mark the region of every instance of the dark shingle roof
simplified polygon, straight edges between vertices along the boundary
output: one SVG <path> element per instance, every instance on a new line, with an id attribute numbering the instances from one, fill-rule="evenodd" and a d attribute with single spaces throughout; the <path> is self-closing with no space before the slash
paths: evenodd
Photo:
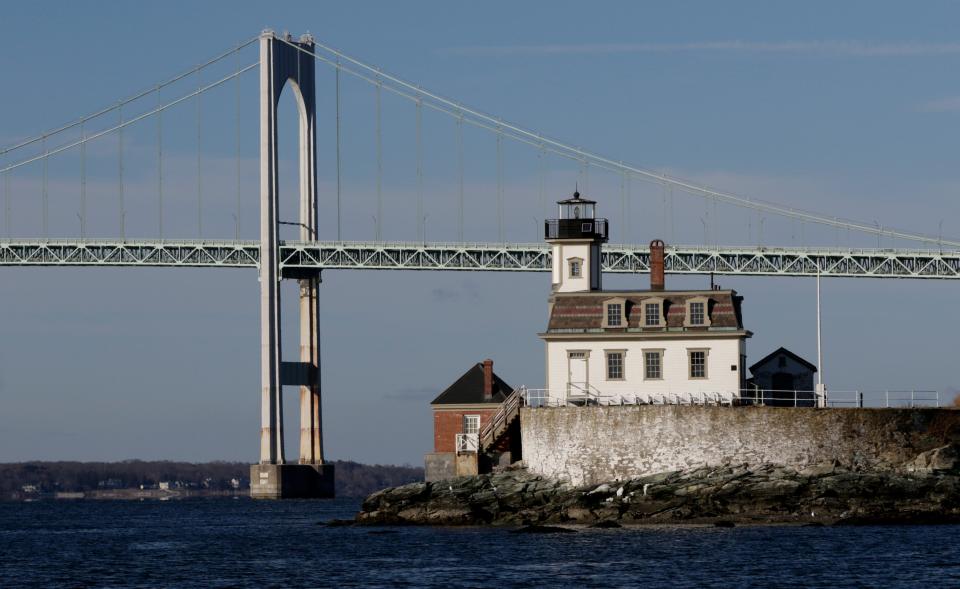
<path id="1" fill-rule="evenodd" d="M 493 394 L 491 399 L 484 399 L 483 390 L 483 363 L 476 363 L 451 385 L 432 401 L 431 404 L 465 404 L 502 403 L 507 396 L 513 391 L 512 387 L 493 372 Z"/>
<path id="2" fill-rule="evenodd" d="M 806 367 L 813 372 L 818 372 L 817 366 L 808 361 L 791 351 L 783 347 L 780 347 L 749 367 L 752 374 L 757 367 L 758 367 L 781 355 L 781 354 L 791 358 L 802 365 Z"/>
<path id="3" fill-rule="evenodd" d="M 743 329 L 741 308 L 742 298 L 730 290 L 710 290 L 706 291 L 601 291 L 577 293 L 554 293 L 552 307 L 547 332 L 555 330 L 564 332 L 601 329 L 604 321 L 604 302 L 610 299 L 621 298 L 625 300 L 627 323 L 624 328 L 644 329 L 643 304 L 645 300 L 656 298 L 662 299 L 666 308 L 666 323 L 668 328 L 683 328 L 687 299 L 703 297 L 708 299 L 708 311 L 711 327 Z M 620 331 L 624 329 L 609 328 L 611 332 Z M 690 328 L 691 332 L 708 328 Z"/>

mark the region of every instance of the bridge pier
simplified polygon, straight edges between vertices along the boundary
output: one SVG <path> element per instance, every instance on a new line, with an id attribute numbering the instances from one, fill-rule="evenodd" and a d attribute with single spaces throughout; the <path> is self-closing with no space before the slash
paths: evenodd
<path id="1" fill-rule="evenodd" d="M 300 184 L 299 223 L 301 241 L 317 241 L 317 228 L 315 78 L 313 57 L 299 50 L 313 51 L 313 39 L 306 35 L 294 42 L 289 36 L 278 38 L 268 30 L 260 36 L 261 202 L 260 285 L 261 295 L 261 442 L 260 463 L 251 466 L 250 486 L 252 497 L 268 499 L 333 497 L 334 493 L 334 465 L 323 462 L 320 363 L 319 300 L 320 269 L 299 269 L 281 273 L 280 262 L 277 133 L 277 105 L 283 88 L 289 81 L 297 102 L 300 116 L 299 135 Z M 298 362 L 283 362 L 281 346 L 280 279 L 299 280 L 300 351 Z M 284 456 L 282 390 L 283 385 L 300 386 L 300 457 L 297 464 L 287 464 Z"/>

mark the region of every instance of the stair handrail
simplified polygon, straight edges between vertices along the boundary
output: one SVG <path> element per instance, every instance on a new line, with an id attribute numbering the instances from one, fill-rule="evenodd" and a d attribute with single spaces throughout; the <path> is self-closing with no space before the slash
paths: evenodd
<path id="1" fill-rule="evenodd" d="M 525 390 L 525 386 L 520 386 L 510 393 L 505 399 L 497 412 L 491 420 L 481 428 L 479 434 L 480 448 L 485 449 L 501 426 L 506 422 L 508 417 L 512 417 L 515 412 L 517 412 L 522 401 Z"/>

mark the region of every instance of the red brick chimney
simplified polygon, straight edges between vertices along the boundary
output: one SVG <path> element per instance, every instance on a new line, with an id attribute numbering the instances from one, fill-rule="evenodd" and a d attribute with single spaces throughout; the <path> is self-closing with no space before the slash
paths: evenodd
<path id="1" fill-rule="evenodd" d="M 665 286 L 664 267 L 664 241 L 657 239 L 650 242 L 650 290 L 655 291 L 663 291 Z"/>
<path id="2" fill-rule="evenodd" d="M 493 364 L 493 360 L 489 359 L 483 360 L 483 395 L 485 400 L 491 400 L 493 395 L 493 373 L 492 368 Z"/>

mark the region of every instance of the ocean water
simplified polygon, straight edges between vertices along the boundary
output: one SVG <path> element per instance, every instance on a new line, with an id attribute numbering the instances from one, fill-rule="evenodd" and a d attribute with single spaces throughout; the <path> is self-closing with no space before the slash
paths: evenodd
<path id="1" fill-rule="evenodd" d="M 327 527 L 320 523 L 333 518 L 350 518 L 360 504 L 354 500 L 255 502 L 246 498 L 173 501 L 101 501 L 0 503 L 0 587 L 505 587 L 960 587 L 960 526 L 854 527 L 758 527 L 712 528 L 678 527 L 580 531 L 573 534 L 532 535 L 487 528 L 381 528 Z"/>

